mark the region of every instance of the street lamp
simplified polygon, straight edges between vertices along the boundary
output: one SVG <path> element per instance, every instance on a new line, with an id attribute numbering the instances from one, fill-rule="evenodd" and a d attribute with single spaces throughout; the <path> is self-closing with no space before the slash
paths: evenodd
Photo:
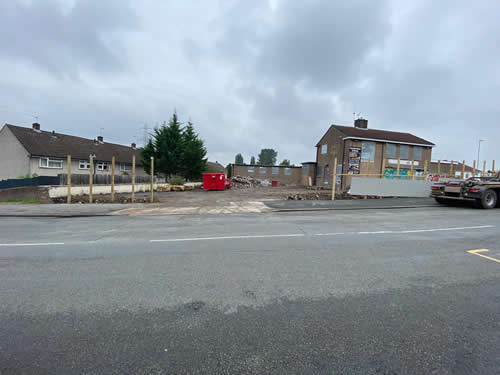
<path id="1" fill-rule="evenodd" d="M 477 164 L 478 169 L 480 170 L 481 166 L 480 168 L 480 156 L 481 142 L 485 142 L 484 141 L 483 139 L 479 139 L 478 145 L 478 149 Z"/>

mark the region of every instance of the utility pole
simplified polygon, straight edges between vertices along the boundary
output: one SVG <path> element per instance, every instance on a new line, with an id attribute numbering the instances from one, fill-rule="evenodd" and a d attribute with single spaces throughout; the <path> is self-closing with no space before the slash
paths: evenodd
<path id="1" fill-rule="evenodd" d="M 477 164 L 478 169 L 480 166 L 480 154 L 481 146 L 481 142 L 485 142 L 484 141 L 483 139 L 479 139 L 478 145 L 478 149 Z"/>

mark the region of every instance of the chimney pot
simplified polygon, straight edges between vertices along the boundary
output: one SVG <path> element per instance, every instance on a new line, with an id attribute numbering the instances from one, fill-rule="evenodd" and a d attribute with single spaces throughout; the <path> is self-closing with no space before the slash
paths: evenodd
<path id="1" fill-rule="evenodd" d="M 133 149 L 136 149 L 136 143 L 132 143 L 131 146 Z"/>
<path id="2" fill-rule="evenodd" d="M 40 124 L 36 122 L 32 124 L 33 131 L 34 130 L 40 130 Z"/>
<path id="3" fill-rule="evenodd" d="M 103 136 L 98 136 L 97 139 L 99 143 L 103 143 Z"/>
<path id="4" fill-rule="evenodd" d="M 361 118 L 359 118 L 355 120 L 354 125 L 356 128 L 367 129 L 368 127 L 368 120 Z"/>

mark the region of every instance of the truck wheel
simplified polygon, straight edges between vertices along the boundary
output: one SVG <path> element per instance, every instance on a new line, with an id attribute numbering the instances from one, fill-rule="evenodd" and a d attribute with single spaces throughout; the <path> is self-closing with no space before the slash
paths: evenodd
<path id="1" fill-rule="evenodd" d="M 440 197 L 435 197 L 435 201 L 440 204 L 445 204 L 447 203 L 446 200 Z"/>
<path id="2" fill-rule="evenodd" d="M 485 209 L 491 209 L 497 206 L 497 195 L 495 191 L 493 190 L 486 190 L 481 199 L 480 198 L 481 203 L 481 207 Z"/>

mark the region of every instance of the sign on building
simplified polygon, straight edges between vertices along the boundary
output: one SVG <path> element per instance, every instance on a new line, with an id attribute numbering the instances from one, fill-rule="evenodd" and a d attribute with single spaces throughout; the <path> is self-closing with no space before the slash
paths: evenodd
<path id="1" fill-rule="evenodd" d="M 349 150 L 348 174 L 360 174 L 361 151 L 361 147 L 350 147 Z"/>

